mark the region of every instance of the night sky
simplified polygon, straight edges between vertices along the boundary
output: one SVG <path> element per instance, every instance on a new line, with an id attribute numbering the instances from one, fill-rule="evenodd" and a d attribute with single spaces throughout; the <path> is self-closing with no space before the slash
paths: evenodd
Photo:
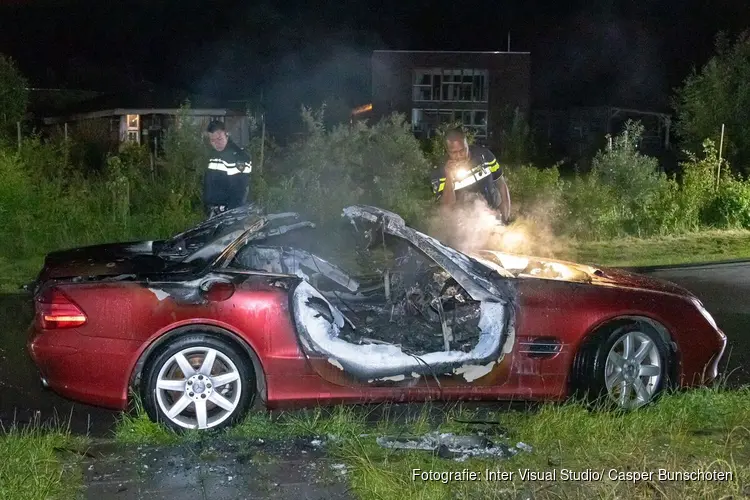
<path id="1" fill-rule="evenodd" d="M 262 88 L 266 101 L 297 109 L 300 102 L 315 104 L 322 99 L 336 100 L 350 107 L 370 101 L 370 56 L 373 49 L 459 50 L 506 50 L 509 31 L 512 50 L 532 52 L 534 106 L 553 106 L 610 104 L 668 110 L 670 92 L 696 65 L 701 66 L 712 54 L 714 37 L 720 29 L 733 34 L 750 27 L 750 3 L 746 0 L 705 1 L 685 0 L 599 1 L 596 7 L 583 7 L 595 2 L 567 1 L 486 1 L 392 0 L 326 3 L 219 0 L 146 1 L 0 0 L 0 52 L 13 56 L 34 86 L 110 90 L 134 85 L 143 80 L 227 98 L 257 99 Z"/>

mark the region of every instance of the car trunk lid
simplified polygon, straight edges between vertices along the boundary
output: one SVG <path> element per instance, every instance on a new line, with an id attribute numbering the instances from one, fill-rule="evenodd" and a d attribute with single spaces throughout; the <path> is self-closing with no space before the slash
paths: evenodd
<path id="1" fill-rule="evenodd" d="M 166 261 L 153 253 L 154 242 L 150 241 L 95 245 L 52 252 L 45 257 L 44 264 L 37 281 L 42 282 L 51 279 L 57 279 L 70 277 L 101 276 L 113 276 L 123 274 L 136 274 L 162 271 Z"/>
<path id="2" fill-rule="evenodd" d="M 101 244 L 56 251 L 46 254 L 43 267 L 34 283 L 25 286 L 24 288 L 38 290 L 41 285 L 48 280 L 89 279 L 103 279 L 123 275 L 132 275 L 136 276 L 161 272 L 180 263 L 189 263 L 191 268 L 209 262 L 218 255 L 250 227 L 262 228 L 260 210 L 252 205 L 225 212 L 202 222 L 184 232 L 165 240 L 141 241 Z"/>
<path id="3" fill-rule="evenodd" d="M 23 288 L 38 290 L 43 283 L 51 279 L 59 280 L 76 279 L 105 279 L 120 276 L 131 276 L 135 277 L 162 272 L 175 272 L 198 271 L 216 263 L 225 255 L 227 250 L 240 240 L 247 241 L 254 238 L 262 239 L 268 234 L 273 234 L 273 230 L 265 231 L 270 222 L 299 215 L 292 213 L 264 215 L 259 207 L 252 204 L 227 211 L 204 221 L 183 232 L 165 240 L 102 244 L 52 252 L 46 256 L 44 265 L 35 282 Z M 315 225 L 311 223 L 297 223 L 294 227 Z M 284 228 L 276 228 L 277 233 Z"/>

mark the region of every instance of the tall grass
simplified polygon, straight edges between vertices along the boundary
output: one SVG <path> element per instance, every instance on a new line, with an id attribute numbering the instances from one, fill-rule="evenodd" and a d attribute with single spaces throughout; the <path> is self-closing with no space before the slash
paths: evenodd
<path id="1" fill-rule="evenodd" d="M 10 147 L 0 148 L 0 266 L 2 272 L 0 287 L 5 290 L 17 288 L 22 281 L 31 279 L 41 264 L 43 256 L 50 251 L 105 242 L 161 238 L 185 229 L 200 219 L 200 177 L 205 166 L 205 150 L 200 141 L 200 133 L 188 123 L 170 133 L 166 146 L 167 157 L 157 161 L 152 169 L 147 149 L 134 145 L 127 145 L 109 155 L 99 169 L 86 168 L 85 164 L 73 162 L 79 156 L 74 149 L 81 145 L 74 139 L 67 141 L 61 138 L 43 141 L 38 137 L 25 138 L 19 150 Z"/>
<path id="2" fill-rule="evenodd" d="M 10 500 L 35 500 L 76 498 L 82 481 L 80 464 L 86 444 L 86 438 L 72 436 L 65 426 L 59 424 L 42 426 L 37 422 L 32 425 L 22 427 L 15 424 L 9 428 L 0 428 L 0 498 Z"/>

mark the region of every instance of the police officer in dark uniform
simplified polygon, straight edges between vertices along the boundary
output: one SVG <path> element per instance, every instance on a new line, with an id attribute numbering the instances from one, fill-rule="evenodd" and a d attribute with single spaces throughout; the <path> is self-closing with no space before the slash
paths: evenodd
<path id="1" fill-rule="evenodd" d="M 481 196 L 490 208 L 500 212 L 503 223 L 508 223 L 510 218 L 510 194 L 501 168 L 495 156 L 489 149 L 479 146 L 469 145 L 465 133 L 459 129 L 452 129 L 445 136 L 447 156 L 443 164 L 434 175 L 432 180 L 433 190 L 440 200 L 443 206 L 466 202 L 472 197 Z"/>
<path id="2" fill-rule="evenodd" d="M 212 147 L 207 170 L 204 175 L 203 202 L 206 214 L 210 217 L 222 212 L 245 205 L 249 186 L 249 175 L 252 169 L 251 159 L 248 153 L 238 146 L 228 135 L 222 121 L 216 120 L 209 123 L 206 131 Z"/>

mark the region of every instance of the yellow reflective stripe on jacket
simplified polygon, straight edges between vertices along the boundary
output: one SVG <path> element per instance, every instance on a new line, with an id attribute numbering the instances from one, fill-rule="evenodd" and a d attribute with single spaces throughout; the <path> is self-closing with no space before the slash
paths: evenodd
<path id="1" fill-rule="evenodd" d="M 446 178 L 444 177 L 442 177 L 438 179 L 439 183 L 437 190 L 438 193 L 442 192 L 444 190 L 446 182 Z"/>
<path id="2" fill-rule="evenodd" d="M 484 164 L 489 168 L 492 173 L 496 172 L 500 167 L 500 166 L 495 158 L 490 162 Z"/>

